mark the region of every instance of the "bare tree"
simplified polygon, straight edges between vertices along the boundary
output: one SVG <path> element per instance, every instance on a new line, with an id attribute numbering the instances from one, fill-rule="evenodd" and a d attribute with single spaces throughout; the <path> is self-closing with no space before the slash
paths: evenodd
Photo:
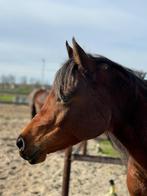
<path id="1" fill-rule="evenodd" d="M 23 86 L 27 85 L 28 81 L 26 76 L 22 76 L 20 80 L 21 85 L 25 85 Z"/>
<path id="2" fill-rule="evenodd" d="M 8 83 L 10 88 L 15 88 L 16 80 L 15 76 L 10 74 L 9 76 L 8 74 Z"/>
<path id="3" fill-rule="evenodd" d="M 9 84 L 8 81 L 8 77 L 4 75 L 2 75 L 1 78 L 1 82 L 2 88 L 7 88 Z"/>

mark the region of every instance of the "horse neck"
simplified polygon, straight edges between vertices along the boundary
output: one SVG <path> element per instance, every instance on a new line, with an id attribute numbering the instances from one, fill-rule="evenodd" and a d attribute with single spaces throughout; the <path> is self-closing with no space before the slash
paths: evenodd
<path id="1" fill-rule="evenodd" d="M 129 106 L 124 104 L 124 113 L 122 114 L 117 113 L 118 116 L 114 115 L 116 117 L 113 122 L 112 134 L 125 146 L 129 153 L 133 158 L 138 163 L 144 168 L 147 170 L 147 158 L 146 154 L 147 150 L 147 120 L 146 122 L 147 105 L 146 98 L 140 89 L 138 89 L 138 93 L 135 101 L 131 103 L 130 101 Z"/>

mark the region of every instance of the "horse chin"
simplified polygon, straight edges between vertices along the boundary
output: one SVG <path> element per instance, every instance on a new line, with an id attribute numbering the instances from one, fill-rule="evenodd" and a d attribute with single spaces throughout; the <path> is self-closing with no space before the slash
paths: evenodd
<path id="1" fill-rule="evenodd" d="M 45 161 L 46 157 L 46 154 L 41 154 L 38 156 L 36 156 L 29 160 L 28 161 L 31 165 L 38 164 Z"/>

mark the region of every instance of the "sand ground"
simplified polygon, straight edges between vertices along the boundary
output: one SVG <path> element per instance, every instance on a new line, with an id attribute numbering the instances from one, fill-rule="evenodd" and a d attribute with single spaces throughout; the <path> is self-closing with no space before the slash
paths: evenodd
<path id="1" fill-rule="evenodd" d="M 22 128 L 29 122 L 30 118 L 29 107 L 27 106 L 20 106 L 12 105 L 0 104 L 0 196 L 31 196 L 35 195 L 40 196 L 59 196 L 61 195 L 64 154 L 63 152 L 54 153 L 48 156 L 45 162 L 37 165 L 31 165 L 22 159 L 20 157 L 17 149 L 15 145 L 16 139 Z M 105 196 L 109 191 L 109 180 L 114 179 L 116 184 L 116 188 L 118 196 L 127 196 L 128 194 L 126 186 L 126 170 L 124 166 L 120 166 L 95 163 L 81 162 L 74 161 L 72 164 L 71 180 L 70 185 L 70 191 L 69 196 Z M 88 148 L 89 153 L 96 153 L 96 144 L 94 140 L 89 141 Z"/>

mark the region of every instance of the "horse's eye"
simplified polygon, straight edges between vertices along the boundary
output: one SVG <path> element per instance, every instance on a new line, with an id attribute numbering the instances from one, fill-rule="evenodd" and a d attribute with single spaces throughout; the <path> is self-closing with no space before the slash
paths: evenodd
<path id="1" fill-rule="evenodd" d="M 58 103 L 59 102 L 66 103 L 69 101 L 69 98 L 66 96 L 61 95 L 63 96 L 57 98 Z"/>
<path id="2" fill-rule="evenodd" d="M 102 64 L 102 68 L 103 70 L 107 70 L 109 67 L 109 65 L 107 64 Z"/>
<path id="3" fill-rule="evenodd" d="M 61 101 L 62 99 L 63 103 L 67 103 L 69 100 L 68 96 L 61 96 Z"/>

